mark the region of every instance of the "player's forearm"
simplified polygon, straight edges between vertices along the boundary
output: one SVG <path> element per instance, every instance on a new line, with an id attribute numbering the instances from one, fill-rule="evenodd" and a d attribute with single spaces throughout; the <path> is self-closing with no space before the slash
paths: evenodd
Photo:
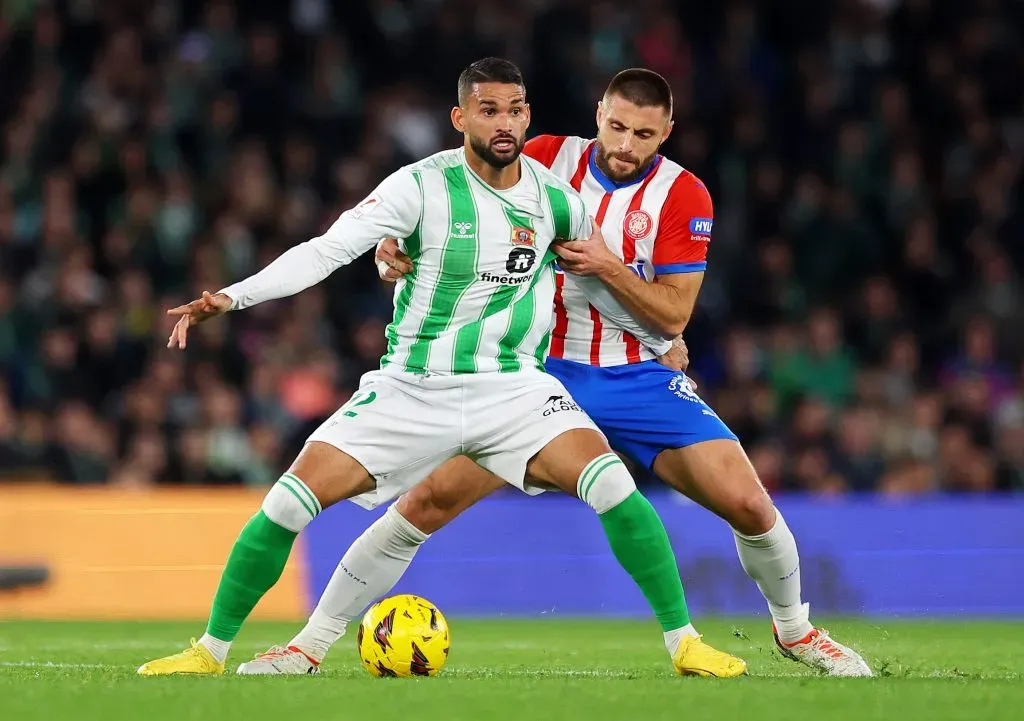
<path id="1" fill-rule="evenodd" d="M 580 276 L 566 275 L 567 282 L 573 283 L 584 295 L 589 303 L 601 313 L 602 319 L 620 330 L 631 334 L 655 355 L 662 355 L 671 349 L 671 342 L 663 338 L 660 332 L 649 328 L 641 322 L 613 295 L 608 287 L 597 276 Z"/>
<path id="2" fill-rule="evenodd" d="M 681 334 L 685 328 L 693 309 L 682 301 L 677 290 L 670 286 L 646 282 L 622 264 L 608 268 L 597 275 L 614 297 L 638 320 L 651 329 L 661 334 L 663 338 L 670 340 Z"/>
<path id="3" fill-rule="evenodd" d="M 240 310 L 270 300 L 291 296 L 322 281 L 343 263 L 339 263 L 325 254 L 314 239 L 292 247 L 256 274 L 219 291 L 232 299 L 231 310 Z"/>

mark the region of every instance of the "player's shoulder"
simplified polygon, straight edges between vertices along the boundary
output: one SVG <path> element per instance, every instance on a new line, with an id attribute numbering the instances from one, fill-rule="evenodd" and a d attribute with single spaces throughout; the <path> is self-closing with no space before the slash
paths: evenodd
<path id="1" fill-rule="evenodd" d="M 560 160 L 567 160 L 575 163 L 581 156 L 592 140 L 574 136 L 548 135 L 541 135 L 533 138 L 527 142 L 524 148 L 524 154 L 551 168 Z"/>
<path id="2" fill-rule="evenodd" d="M 577 192 L 571 185 L 541 162 L 525 154 L 521 156 L 523 162 L 534 172 L 538 182 L 542 185 L 555 188 L 571 196 L 578 196 Z"/>
<path id="3" fill-rule="evenodd" d="M 462 147 L 438 152 L 423 159 L 402 167 L 400 171 L 416 174 L 433 172 L 442 173 L 447 169 L 462 165 L 465 158 L 464 151 Z"/>
<path id="4" fill-rule="evenodd" d="M 680 164 L 668 158 L 663 158 L 658 173 L 661 182 L 665 183 L 668 187 L 666 198 L 666 203 L 711 203 L 710 194 L 704 182 L 694 173 Z"/>

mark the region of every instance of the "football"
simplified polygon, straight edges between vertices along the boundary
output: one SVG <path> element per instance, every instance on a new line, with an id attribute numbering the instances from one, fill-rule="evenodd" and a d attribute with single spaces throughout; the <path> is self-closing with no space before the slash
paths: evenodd
<path id="1" fill-rule="evenodd" d="M 448 624 L 439 609 L 427 600 L 414 595 L 396 595 L 381 600 L 367 610 L 358 629 L 357 638 L 358 651 L 364 666 L 371 675 L 379 677 L 435 676 L 446 663 L 449 654 L 450 636 Z"/>

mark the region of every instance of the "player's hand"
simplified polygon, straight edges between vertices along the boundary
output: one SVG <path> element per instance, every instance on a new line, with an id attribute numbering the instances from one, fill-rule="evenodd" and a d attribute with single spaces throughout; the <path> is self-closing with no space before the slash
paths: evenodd
<path id="1" fill-rule="evenodd" d="M 401 251 L 397 240 L 393 238 L 384 238 L 378 244 L 375 256 L 378 273 L 384 281 L 393 282 L 414 270 L 411 258 Z"/>
<path id="2" fill-rule="evenodd" d="M 688 348 L 680 335 L 673 340 L 672 347 L 664 354 L 657 358 L 658 362 L 672 369 L 684 372 L 687 370 L 689 363 Z"/>
<path id="3" fill-rule="evenodd" d="M 191 302 L 168 310 L 167 314 L 178 319 L 170 334 L 167 347 L 185 349 L 187 342 L 187 334 L 189 327 L 223 314 L 231 308 L 232 300 L 227 295 L 220 293 L 213 295 L 204 290 L 202 297 Z"/>
<path id="4" fill-rule="evenodd" d="M 611 252 L 604 239 L 598 224 L 591 219 L 594 228 L 588 239 L 565 241 L 554 244 L 551 249 L 560 257 L 559 265 L 563 270 L 575 275 L 586 276 L 599 276 L 611 270 L 618 268 L 624 268 L 622 261 Z"/>

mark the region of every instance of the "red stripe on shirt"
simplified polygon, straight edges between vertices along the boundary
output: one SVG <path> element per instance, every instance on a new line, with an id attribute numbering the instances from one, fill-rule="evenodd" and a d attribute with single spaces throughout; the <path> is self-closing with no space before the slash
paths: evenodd
<path id="1" fill-rule="evenodd" d="M 563 300 L 564 273 L 557 273 L 556 278 L 556 287 L 554 301 L 555 324 L 553 329 L 549 352 L 549 357 L 564 358 L 565 341 L 568 327 L 568 315 Z"/>
<path id="2" fill-rule="evenodd" d="M 585 148 L 578 162 L 577 168 L 570 181 L 571 188 L 579 192 L 588 167 L 589 157 L 592 149 L 597 141 L 591 141 Z"/>
<path id="3" fill-rule="evenodd" d="M 603 325 L 598 310 L 590 304 L 589 309 L 591 318 L 593 322 L 593 328 L 590 353 L 591 365 L 600 365 L 601 340 L 603 331 Z M 612 196 L 612 192 L 607 192 L 602 198 L 595 219 L 596 225 L 600 227 L 603 223 Z"/>
<path id="4" fill-rule="evenodd" d="M 653 168 L 631 199 L 625 218 L 628 220 L 630 213 L 641 209 L 645 190 L 658 171 L 662 160 L 659 156 Z M 628 363 L 640 363 L 640 353 L 641 343 L 631 334 L 625 331 L 624 338 Z M 623 228 L 623 263 L 630 266 L 636 259 L 636 240 Z"/>
<path id="5" fill-rule="evenodd" d="M 524 146 L 522 153 L 536 160 L 549 168 L 551 167 L 567 137 L 563 136 L 542 135 L 531 139 Z"/>

